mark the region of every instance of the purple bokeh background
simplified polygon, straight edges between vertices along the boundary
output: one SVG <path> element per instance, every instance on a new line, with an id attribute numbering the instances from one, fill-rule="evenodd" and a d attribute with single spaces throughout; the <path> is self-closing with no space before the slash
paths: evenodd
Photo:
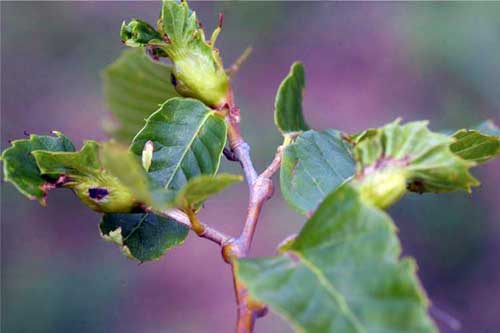
<path id="1" fill-rule="evenodd" d="M 215 26 L 219 10 L 225 13 L 225 27 L 217 42 L 227 66 L 250 44 L 255 51 L 234 80 L 235 97 L 242 109 L 243 133 L 251 145 L 256 165 L 260 170 L 269 163 L 281 139 L 272 122 L 274 95 L 293 60 L 303 60 L 308 80 L 304 103 L 306 118 L 312 127 L 320 129 L 332 127 L 351 132 L 383 124 L 401 116 L 405 120 L 430 119 L 432 129 L 469 127 L 485 119 L 500 120 L 500 3 L 460 3 L 192 2 L 207 30 Z M 133 333 L 232 332 L 234 323 L 234 299 L 229 269 L 221 259 L 217 247 L 190 234 L 184 246 L 174 249 L 159 261 L 140 265 L 124 257 L 114 245 L 101 240 L 98 231 L 99 215 L 86 209 L 69 191 L 52 191 L 46 209 L 25 199 L 9 184 L 2 183 L 1 202 L 2 332 L 110 332 Z M 79 144 L 85 139 L 107 139 L 101 125 L 105 114 L 99 72 L 119 55 L 123 48 L 118 33 L 122 20 L 135 17 L 155 22 L 159 12 L 159 2 L 1 2 L 1 127 L 2 149 L 8 146 L 8 140 L 23 137 L 23 131 L 42 134 L 57 128 Z M 495 333 L 500 330 L 500 209 L 500 161 L 494 161 L 473 171 L 483 184 L 470 194 L 409 196 L 390 210 L 399 228 L 405 254 L 414 256 L 419 264 L 419 275 L 434 305 L 462 322 L 462 332 Z M 304 220 L 285 205 L 278 190 L 274 198 L 266 205 L 251 255 L 272 255 L 277 243 L 300 228 Z M 230 234 L 237 234 L 242 224 L 247 198 L 245 186 L 237 185 L 207 203 L 202 219 Z M 271 314 L 257 323 L 257 332 L 291 332 L 291 328 Z M 223 170 L 239 172 L 236 166 L 224 161 Z M 439 321 L 443 332 L 453 332 Z"/>

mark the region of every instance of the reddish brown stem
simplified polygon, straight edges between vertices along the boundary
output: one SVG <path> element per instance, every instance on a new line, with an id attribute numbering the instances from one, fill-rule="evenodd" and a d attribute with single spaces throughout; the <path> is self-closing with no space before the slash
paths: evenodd
<path id="1" fill-rule="evenodd" d="M 233 264 L 234 260 L 248 256 L 250 248 L 264 203 L 273 195 L 273 184 L 271 178 L 275 172 L 279 169 L 281 162 L 281 148 L 279 148 L 273 161 L 269 166 L 262 174 L 258 175 L 253 165 L 250 155 L 250 149 L 248 144 L 244 140 L 241 134 L 239 123 L 239 108 L 233 105 L 231 95 L 229 106 L 229 111 L 226 118 L 228 125 L 228 139 L 231 150 L 235 159 L 239 161 L 243 169 L 249 189 L 249 202 L 244 227 L 239 237 L 225 247 L 223 252 L 225 260 L 231 264 L 232 268 L 236 299 L 238 307 L 237 318 L 236 333 L 252 333 L 256 318 L 265 314 L 265 306 L 251 308 L 249 305 L 248 292 L 245 287 L 240 284 L 236 277 Z"/>
<path id="2" fill-rule="evenodd" d="M 232 265 L 233 273 L 233 280 L 236 298 L 237 304 L 237 312 L 236 333 L 252 333 L 254 328 L 257 315 L 255 311 L 250 311 L 247 302 L 248 297 L 248 293 L 246 289 L 237 281 L 235 272 Z"/>
<path id="3" fill-rule="evenodd" d="M 171 218 L 195 231 L 199 237 L 207 239 L 221 246 L 223 246 L 231 242 L 233 238 L 209 226 L 197 221 L 198 225 L 195 227 L 199 230 L 196 232 L 195 228 L 191 222 L 189 216 L 185 213 L 177 209 L 173 209 L 161 211 L 150 209 L 152 208 L 147 208 L 146 210 L 165 217 Z"/>
<path id="4" fill-rule="evenodd" d="M 196 232 L 200 237 L 208 239 L 222 246 L 224 260 L 231 265 L 237 305 L 237 316 L 236 333 L 252 333 L 257 318 L 263 316 L 267 311 L 266 306 L 256 302 L 250 302 L 248 291 L 238 280 L 236 276 L 234 261 L 248 256 L 250 248 L 264 203 L 273 195 L 273 184 L 271 178 L 281 165 L 282 150 L 280 146 L 271 164 L 258 176 L 250 156 L 250 147 L 243 139 L 239 124 L 239 108 L 234 105 L 232 99 L 232 94 L 229 94 L 229 102 L 223 107 L 230 107 L 225 119 L 228 125 L 228 140 L 231 151 L 226 151 L 225 155 L 241 164 L 249 189 L 249 199 L 247 213 L 244 226 L 238 238 L 234 239 L 200 222 L 192 211 L 187 215 L 179 210 L 156 211 L 147 209 L 157 214 L 170 217 L 188 226 Z"/>

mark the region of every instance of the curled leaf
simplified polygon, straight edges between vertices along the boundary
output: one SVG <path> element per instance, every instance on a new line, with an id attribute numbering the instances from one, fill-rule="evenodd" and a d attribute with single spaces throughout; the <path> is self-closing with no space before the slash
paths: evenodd
<path id="1" fill-rule="evenodd" d="M 214 46 L 215 39 L 220 31 L 220 26 L 215 31 L 211 43 L 206 41 L 204 31 L 198 22 L 195 11 L 191 11 L 186 1 L 163 0 L 161 15 L 158 21 L 158 31 L 154 30 L 150 25 L 142 21 L 135 19 L 126 24 L 124 23 L 121 30 L 121 37 L 125 44 L 132 47 L 146 47 L 154 57 L 169 57 L 173 64 L 172 81 L 177 91 L 183 96 L 198 99 L 210 106 L 221 107 L 226 104 L 229 92 L 229 81 L 225 71 L 218 51 Z"/>
<path id="2" fill-rule="evenodd" d="M 453 153 L 450 147 L 456 140 L 444 134 L 431 132 L 427 127 L 427 121 L 411 122 L 401 126 L 398 120 L 378 129 L 372 129 L 356 137 L 354 149 L 357 170 L 356 175 L 356 181 L 362 184 L 364 191 L 372 191 L 367 197 L 378 198 L 374 200 L 384 204 L 380 207 L 385 207 L 399 198 L 401 194 L 399 189 L 395 195 L 393 186 L 387 186 L 385 193 L 381 192 L 384 186 L 380 186 L 380 177 L 373 175 L 379 175 L 383 173 L 386 180 L 391 179 L 391 185 L 399 177 L 403 176 L 408 189 L 417 193 L 432 192 L 447 192 L 461 190 L 470 191 L 471 187 L 479 185 L 478 181 L 469 173 L 469 169 L 477 164 L 473 162 L 465 160 Z M 390 200 L 382 199 L 385 195 L 393 198 Z M 378 189 L 369 190 L 377 185 Z M 372 181 L 373 186 L 366 186 Z M 374 196 L 376 190 L 378 194 Z"/>
<path id="3" fill-rule="evenodd" d="M 92 209 L 99 212 L 129 212 L 135 209 L 139 203 L 136 198 L 120 180 L 103 168 L 99 155 L 100 145 L 94 141 L 87 141 L 79 152 L 61 152 L 43 151 L 39 150 L 32 153 L 35 159 L 41 174 L 50 177 L 61 177 L 65 180 L 60 186 L 72 189 L 74 192 L 83 203 Z"/>
<path id="4" fill-rule="evenodd" d="M 3 165 L 4 177 L 5 181 L 11 182 L 19 191 L 30 199 L 35 199 L 45 206 L 47 191 L 58 186 L 58 177 L 42 176 L 32 152 L 39 150 L 69 152 L 76 150 L 71 141 L 60 132 L 53 131 L 54 136 L 36 135 L 32 135 L 27 139 L 16 140 L 12 142 L 12 146 L 3 151 L 1 158 Z"/>
<path id="5" fill-rule="evenodd" d="M 154 28 L 147 23 L 143 21 L 136 19 L 132 19 L 127 25 L 124 21 L 120 31 L 120 35 L 123 42 L 132 47 L 144 46 L 151 42 L 151 43 L 158 42 L 162 39 L 161 34 L 157 32 Z"/>

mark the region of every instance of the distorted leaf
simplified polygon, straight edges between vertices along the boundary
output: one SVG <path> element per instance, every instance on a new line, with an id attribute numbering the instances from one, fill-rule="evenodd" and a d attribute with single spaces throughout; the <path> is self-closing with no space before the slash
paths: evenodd
<path id="1" fill-rule="evenodd" d="M 4 180 L 13 183 L 19 191 L 30 199 L 36 199 L 44 206 L 46 202 L 47 191 L 55 187 L 57 182 L 57 178 L 46 177 L 42 176 L 32 152 L 37 150 L 56 151 L 74 151 L 75 149 L 71 141 L 60 132 L 54 131 L 54 136 L 34 135 L 30 135 L 29 139 L 24 139 L 12 141 L 12 146 L 3 151 L 1 158 L 3 162 Z"/>
<path id="2" fill-rule="evenodd" d="M 186 1 L 163 0 L 161 15 L 158 21 L 158 32 L 145 22 L 135 19 L 128 23 L 122 25 L 121 34 L 122 39 L 125 44 L 132 47 L 144 47 L 155 57 L 169 57 L 173 64 L 172 81 L 177 90 L 182 96 L 196 98 L 210 106 L 221 107 L 225 105 L 230 91 L 228 78 L 222 64 L 219 52 L 214 46 L 216 38 L 221 29 L 220 24 L 214 32 L 210 41 L 206 42 L 204 30 L 200 27 L 195 12 L 191 11 Z"/>
<path id="3" fill-rule="evenodd" d="M 93 210 L 101 212 L 129 212 L 136 208 L 139 204 L 134 194 L 116 177 L 103 168 L 99 156 L 100 145 L 94 141 L 86 141 L 80 151 L 74 152 L 65 152 L 35 151 L 32 153 L 34 157 L 42 175 L 53 177 L 58 177 L 62 179 L 60 186 L 72 189 L 81 201 Z"/>
<path id="4" fill-rule="evenodd" d="M 455 140 L 447 135 L 432 132 L 428 129 L 426 121 L 412 122 L 402 125 L 396 121 L 378 129 L 373 129 L 358 138 L 354 148 L 354 152 L 357 164 L 356 182 L 370 182 L 376 174 L 382 172 L 389 176 L 393 174 L 403 175 L 409 190 L 420 193 L 427 192 L 447 192 L 461 190 L 470 191 L 471 186 L 476 186 L 480 183 L 469 173 L 469 169 L 476 164 L 471 161 L 466 161 L 456 155 L 450 150 L 450 146 Z M 373 200 L 390 204 L 382 197 L 388 194 L 378 191 L 379 198 Z"/>

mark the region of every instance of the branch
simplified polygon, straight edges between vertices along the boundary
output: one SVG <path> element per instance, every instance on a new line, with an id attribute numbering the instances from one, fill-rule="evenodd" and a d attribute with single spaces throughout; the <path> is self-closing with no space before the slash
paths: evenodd
<path id="1" fill-rule="evenodd" d="M 243 248 L 243 254 L 248 255 L 260 214 L 264 203 L 273 196 L 274 189 L 271 177 L 277 172 L 281 165 L 282 155 L 282 146 L 278 147 L 278 148 L 274 158 L 270 165 L 259 175 L 250 187 L 250 198 L 248 208 L 247 216 L 243 230 L 238 239 L 238 240 Z"/>
<path id="2" fill-rule="evenodd" d="M 283 146 L 279 146 L 276 153 L 274 158 L 270 165 L 261 173 L 260 177 L 269 178 L 271 178 L 279 169 L 281 165 L 282 157 Z"/>
<path id="3" fill-rule="evenodd" d="M 215 229 L 204 224 L 197 220 L 197 231 L 194 229 L 189 217 L 185 213 L 178 209 L 172 209 L 161 211 L 154 210 L 148 207 L 146 210 L 153 213 L 164 217 L 171 218 L 182 224 L 195 231 L 199 237 L 207 239 L 221 246 L 223 246 L 231 242 L 232 239 L 233 238 Z"/>
<path id="4" fill-rule="evenodd" d="M 253 332 L 255 321 L 258 317 L 265 315 L 267 309 L 265 305 L 257 306 L 249 306 L 248 292 L 245 287 L 238 282 L 235 275 L 233 262 L 236 259 L 248 256 L 250 248 L 264 203 L 273 195 L 273 183 L 271 178 L 281 165 L 282 153 L 282 147 L 280 146 L 271 164 L 259 175 L 257 173 L 253 165 L 250 155 L 250 147 L 244 140 L 242 136 L 239 124 L 240 114 L 239 108 L 233 105 L 232 96 L 229 103 L 229 111 L 226 117 L 228 125 L 228 139 L 231 151 L 224 154 L 231 159 L 239 161 L 243 169 L 249 189 L 249 200 L 247 213 L 245 223 L 242 231 L 239 237 L 226 245 L 223 249 L 223 255 L 225 260 L 232 265 L 234 286 L 238 308 L 237 317 L 237 333 L 249 333 Z"/>
<path id="5" fill-rule="evenodd" d="M 242 136 L 239 124 L 240 116 L 240 111 L 238 107 L 232 106 L 230 109 L 226 117 L 228 125 L 228 139 L 232 154 L 233 159 L 238 160 L 242 166 L 248 186 L 251 188 L 257 177 L 257 173 L 253 165 L 252 161 L 250 157 L 250 148 L 248 144 L 244 141 Z"/>
<path id="6" fill-rule="evenodd" d="M 231 158 L 239 161 L 243 169 L 249 189 L 249 198 L 248 209 L 245 224 L 242 232 L 236 241 L 238 249 L 238 255 L 243 257 L 248 255 L 253 237 L 263 205 L 273 194 L 273 184 L 271 178 L 281 165 L 282 149 L 280 145 L 272 162 L 262 174 L 258 175 L 253 165 L 250 155 L 250 147 L 244 140 L 241 134 L 241 130 L 239 125 L 240 113 L 240 109 L 234 106 L 230 108 L 227 116 L 228 128 L 228 139 L 232 154 L 228 154 Z"/>

